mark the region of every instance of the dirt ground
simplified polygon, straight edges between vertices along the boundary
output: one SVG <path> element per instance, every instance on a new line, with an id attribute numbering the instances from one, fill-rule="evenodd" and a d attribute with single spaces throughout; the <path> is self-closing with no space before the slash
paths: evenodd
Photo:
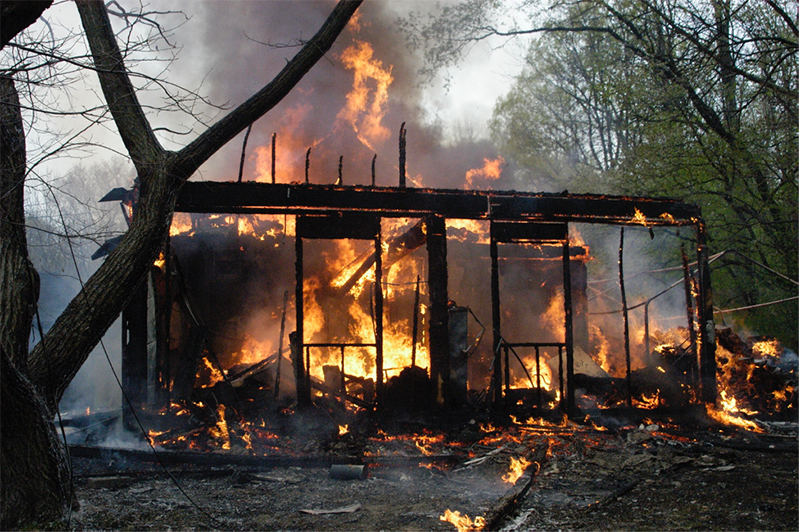
<path id="1" fill-rule="evenodd" d="M 557 426 L 531 424 L 498 428 L 482 425 L 481 430 L 456 432 L 455 436 L 433 438 L 422 448 L 411 441 L 367 440 L 365 461 L 371 464 L 367 479 L 342 480 L 331 478 L 331 467 L 321 465 L 280 467 L 168 465 L 172 479 L 157 465 L 128 464 L 124 457 L 75 458 L 75 491 L 80 507 L 71 514 L 69 523 L 59 523 L 52 528 L 143 530 L 149 529 L 218 530 L 455 530 L 455 526 L 440 519 L 448 508 L 471 518 L 486 515 L 524 491 L 510 507 L 513 511 L 498 524 L 503 530 L 696 530 L 798 530 L 798 455 L 797 424 L 790 424 L 778 433 L 758 435 L 732 428 L 678 427 L 662 422 L 600 430 L 597 426 L 568 423 Z M 513 457 L 531 459 L 527 475 L 513 484 L 501 480 Z"/>

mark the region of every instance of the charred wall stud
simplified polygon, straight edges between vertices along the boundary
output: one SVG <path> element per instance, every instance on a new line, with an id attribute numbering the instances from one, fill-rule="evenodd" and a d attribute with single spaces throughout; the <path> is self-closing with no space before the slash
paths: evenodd
<path id="1" fill-rule="evenodd" d="M 429 266 L 428 273 L 428 286 L 430 297 L 430 320 L 429 324 L 430 338 L 430 376 L 436 391 L 436 403 L 442 407 L 447 407 L 450 403 L 448 384 L 450 372 L 449 359 L 448 293 L 447 251 L 446 228 L 445 219 L 440 216 L 430 216 L 426 218 L 427 236 L 427 246 Z"/>
<path id="2" fill-rule="evenodd" d="M 698 266 L 698 310 L 701 339 L 699 357 L 699 365 L 701 384 L 701 400 L 707 404 L 715 404 L 717 395 L 716 368 L 716 348 L 715 329 L 713 315 L 713 302 L 708 254 L 706 243 L 706 225 L 698 216 L 696 220 L 696 231 Z"/>

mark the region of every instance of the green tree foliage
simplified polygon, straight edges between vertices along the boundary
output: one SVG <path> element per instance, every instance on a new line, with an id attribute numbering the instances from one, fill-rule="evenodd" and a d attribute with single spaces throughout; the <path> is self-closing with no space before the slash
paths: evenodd
<path id="1" fill-rule="evenodd" d="M 451 67 L 468 52 L 468 43 L 484 39 L 532 36 L 523 70 L 508 94 L 497 103 L 491 131 L 507 160 L 514 161 L 535 187 L 561 190 L 668 196 L 700 204 L 708 223 L 711 253 L 735 249 L 717 262 L 714 269 L 715 303 L 720 308 L 740 307 L 797 296 L 797 284 L 769 272 L 768 268 L 796 281 L 798 274 L 798 60 L 796 4 L 788 1 L 749 2 L 742 0 L 642 0 L 522 3 L 514 9 L 502 2 L 472 0 L 428 17 L 414 16 L 406 23 L 417 44 L 436 50 L 426 56 L 430 66 Z M 797 350 L 798 313 L 796 301 L 725 316 L 744 316 L 751 331 L 775 335 Z M 467 14 L 480 18 L 465 26 L 460 23 Z M 447 36 L 433 44 L 437 34 Z"/>

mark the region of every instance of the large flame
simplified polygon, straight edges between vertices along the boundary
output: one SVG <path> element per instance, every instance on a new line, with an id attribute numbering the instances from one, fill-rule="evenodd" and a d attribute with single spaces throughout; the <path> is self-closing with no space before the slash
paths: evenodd
<path id="1" fill-rule="evenodd" d="M 256 169 L 255 181 L 264 182 L 303 182 L 305 178 L 305 156 L 308 149 L 316 147 L 323 139 L 310 139 L 300 131 L 300 127 L 312 113 L 313 109 L 310 104 L 305 103 L 287 109 L 281 117 L 278 126 L 278 131 L 275 137 L 275 176 L 272 175 L 272 142 L 254 148 Z"/>
<path id="2" fill-rule="evenodd" d="M 503 157 L 499 156 L 494 159 L 484 158 L 484 163 L 483 167 L 468 170 L 465 175 L 466 183 L 464 189 L 471 189 L 474 187 L 481 188 L 477 182 L 478 178 L 485 183 L 486 188 L 491 188 L 490 183 L 499 179 L 502 173 L 502 166 L 506 163 Z"/>
<path id="3" fill-rule="evenodd" d="M 474 520 L 465 514 L 461 515 L 459 511 L 452 511 L 448 509 L 444 513 L 440 518 L 441 521 L 448 522 L 454 525 L 459 532 L 465 532 L 482 529 L 486 526 L 486 522 L 484 516 L 477 516 Z"/>
<path id="4" fill-rule="evenodd" d="M 517 458 L 512 456 L 511 459 L 509 469 L 507 473 L 503 475 L 502 480 L 507 483 L 514 485 L 526 470 L 526 468 L 532 463 L 524 457 Z"/>
<path id="5" fill-rule="evenodd" d="M 352 88 L 346 97 L 347 102 L 344 108 L 338 114 L 337 118 L 350 124 L 360 141 L 371 150 L 375 151 L 374 145 L 384 141 L 389 138 L 390 132 L 382 123 L 388 99 L 388 89 L 393 81 L 392 73 L 392 67 L 385 68 L 382 62 L 373 56 L 374 52 L 372 46 L 366 42 L 358 41 L 353 45 L 349 47 L 341 54 L 340 58 L 345 68 L 353 71 L 354 78 Z"/>

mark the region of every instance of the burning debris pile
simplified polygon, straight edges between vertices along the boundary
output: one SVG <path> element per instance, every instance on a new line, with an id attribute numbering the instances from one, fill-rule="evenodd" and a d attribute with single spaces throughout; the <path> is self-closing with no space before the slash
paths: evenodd
<path id="1" fill-rule="evenodd" d="M 750 428 L 757 427 L 759 421 L 797 421 L 797 397 L 798 373 L 797 356 L 786 351 L 779 341 L 773 338 L 761 337 L 751 337 L 743 340 L 729 328 L 717 328 L 717 359 L 720 388 L 719 405 L 726 421 L 738 418 Z"/>
<path id="2" fill-rule="evenodd" d="M 627 419 L 510 419 L 503 425 L 473 420 L 458 424 L 392 423 L 383 428 L 328 426 L 328 459 L 315 461 L 254 459 L 213 462 L 205 452 L 179 455 L 161 448 L 163 462 L 180 465 L 182 486 L 215 521 L 207 524 L 217 529 L 393 529 L 458 530 L 571 528 L 638 529 L 658 524 L 664 528 L 692 528 L 691 523 L 760 529 L 792 529 L 797 523 L 797 424 L 791 433 L 757 434 L 687 416 L 665 417 L 654 410 L 651 416 L 633 415 Z M 124 524 L 142 529 L 156 521 L 160 526 L 205 528 L 205 522 L 154 469 L 143 467 L 144 455 L 113 449 L 101 461 L 117 463 L 113 478 L 93 468 L 85 458 L 77 458 L 82 508 L 75 521 L 86 528 L 118 528 Z M 296 437 L 291 444 L 299 451 L 306 440 Z M 86 456 L 85 449 L 73 447 L 73 456 Z M 276 443 L 286 452 L 291 445 Z M 313 452 L 307 444 L 303 452 Z"/>

